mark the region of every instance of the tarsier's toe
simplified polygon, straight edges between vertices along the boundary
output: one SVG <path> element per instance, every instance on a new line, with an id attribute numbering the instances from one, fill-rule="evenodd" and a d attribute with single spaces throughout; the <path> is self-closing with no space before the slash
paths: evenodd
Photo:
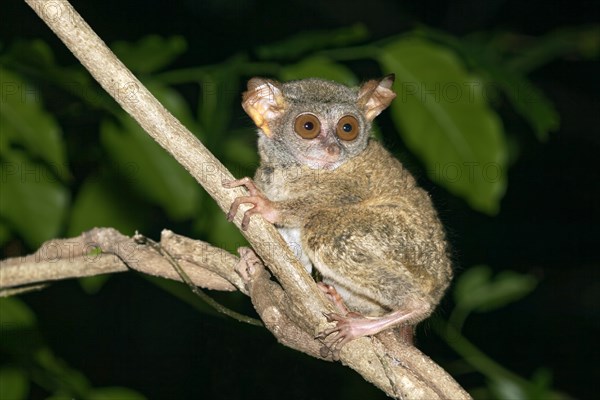
<path id="1" fill-rule="evenodd" d="M 238 273 L 245 283 L 250 282 L 258 273 L 263 266 L 261 261 L 253 250 L 247 247 L 241 247 L 237 249 L 240 256 L 240 260 L 238 262 L 235 267 L 236 272 Z"/>
<path id="2" fill-rule="evenodd" d="M 337 291 L 334 286 L 327 284 L 323 282 L 318 282 L 317 285 L 321 292 L 324 293 L 327 298 L 335 305 L 339 312 L 344 315 L 348 315 L 349 311 L 340 295 Z"/>
<path id="3" fill-rule="evenodd" d="M 324 314 L 328 322 L 335 322 L 336 326 L 323 330 L 315 337 L 320 340 L 325 344 L 320 350 L 321 356 L 326 357 L 331 354 L 334 360 L 339 360 L 339 353 L 343 346 L 358 336 L 354 335 L 352 328 L 351 317 L 333 313 Z"/>
<path id="4" fill-rule="evenodd" d="M 338 328 L 337 322 L 343 319 L 344 317 L 338 314 L 332 313 L 323 313 L 323 314 L 327 320 L 327 322 L 336 322 L 336 326 L 326 329 L 318 333 L 315 338 L 320 339 L 325 339 L 332 334 L 338 331 L 339 331 L 339 326 Z"/>
<path id="5" fill-rule="evenodd" d="M 318 282 L 317 285 L 320 290 L 325 294 L 332 294 L 335 289 L 332 285 L 326 284 L 323 282 Z"/>

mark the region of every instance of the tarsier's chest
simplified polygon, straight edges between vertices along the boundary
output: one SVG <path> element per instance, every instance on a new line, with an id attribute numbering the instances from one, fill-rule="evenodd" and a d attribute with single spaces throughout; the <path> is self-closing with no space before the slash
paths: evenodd
<path id="1" fill-rule="evenodd" d="M 269 170 L 265 171 L 259 169 L 255 177 L 257 185 L 270 200 L 275 202 L 279 202 L 297 199 L 299 191 L 293 189 L 293 183 L 296 177 L 299 172 L 287 172 L 284 174 L 278 174 Z M 312 273 L 312 263 L 302 245 L 302 231 L 300 227 L 286 227 L 277 229 L 286 242 L 291 250 L 298 258 L 308 272 Z"/>
<path id="2" fill-rule="evenodd" d="M 302 233 L 301 228 L 278 228 L 279 232 L 284 239 L 288 245 L 290 249 L 299 260 L 307 271 L 307 272 L 312 273 L 313 264 L 308 255 L 308 252 L 303 248 L 302 243 Z"/>

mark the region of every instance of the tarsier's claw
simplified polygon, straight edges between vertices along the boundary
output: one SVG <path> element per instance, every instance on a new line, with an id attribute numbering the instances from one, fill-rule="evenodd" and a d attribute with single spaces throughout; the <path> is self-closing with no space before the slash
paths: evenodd
<path id="1" fill-rule="evenodd" d="M 250 213 L 246 212 L 242 220 L 241 227 L 243 231 L 247 230 L 250 220 Z"/>
<path id="2" fill-rule="evenodd" d="M 237 210 L 234 210 L 233 207 L 231 207 L 227 215 L 227 218 L 228 222 L 232 222 L 235 216 Z"/>
<path id="3" fill-rule="evenodd" d="M 227 219 L 230 223 L 231 222 L 233 221 L 241 203 L 239 201 L 240 198 L 236 198 L 232 204 L 229 211 L 227 215 Z"/>
<path id="4" fill-rule="evenodd" d="M 344 319 L 344 317 L 338 314 L 334 313 L 328 313 L 327 315 L 326 313 L 326 317 L 328 321 L 329 322 L 338 322 Z"/>
<path id="5" fill-rule="evenodd" d="M 326 359 L 331 352 L 331 351 L 327 346 L 322 346 L 320 349 L 320 356 Z"/>

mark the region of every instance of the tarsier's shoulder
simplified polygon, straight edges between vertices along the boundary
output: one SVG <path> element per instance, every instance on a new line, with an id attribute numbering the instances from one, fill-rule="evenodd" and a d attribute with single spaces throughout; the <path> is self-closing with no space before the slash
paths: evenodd
<path id="1" fill-rule="evenodd" d="M 406 188 L 415 186 L 415 181 L 411 174 L 381 143 L 374 139 L 370 139 L 367 147 L 363 153 L 357 158 L 353 166 L 353 173 L 359 173 L 368 174 L 374 180 L 383 184 L 402 187 Z"/>

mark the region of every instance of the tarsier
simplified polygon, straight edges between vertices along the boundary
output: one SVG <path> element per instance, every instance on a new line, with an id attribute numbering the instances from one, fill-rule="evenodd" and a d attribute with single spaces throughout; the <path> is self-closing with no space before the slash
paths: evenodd
<path id="1" fill-rule="evenodd" d="M 394 76 L 390 75 L 378 80 L 371 80 L 356 88 L 318 79 L 307 79 L 283 83 L 261 78 L 252 78 L 243 97 L 243 107 L 258 128 L 261 164 L 253 180 L 248 178 L 223 183 L 227 187 L 245 186 L 249 194 L 235 199 L 227 218 L 232 220 L 241 204 L 253 205 L 244 214 L 242 228 L 247 228 L 251 215 L 258 214 L 277 227 L 289 245 L 301 246 L 300 260 L 308 271 L 316 268 L 322 277 L 319 287 L 335 304 L 339 312 L 325 315 L 335 326 L 322 332 L 318 336 L 334 354 L 346 343 L 361 336 L 372 335 L 392 327 L 399 327 L 405 338 L 412 340 L 413 327 L 431 314 L 443 295 L 452 277 L 444 231 L 427 193 L 417 185 L 410 173 L 371 136 L 371 124 L 375 117 L 387 108 L 396 95 L 392 90 Z"/>

